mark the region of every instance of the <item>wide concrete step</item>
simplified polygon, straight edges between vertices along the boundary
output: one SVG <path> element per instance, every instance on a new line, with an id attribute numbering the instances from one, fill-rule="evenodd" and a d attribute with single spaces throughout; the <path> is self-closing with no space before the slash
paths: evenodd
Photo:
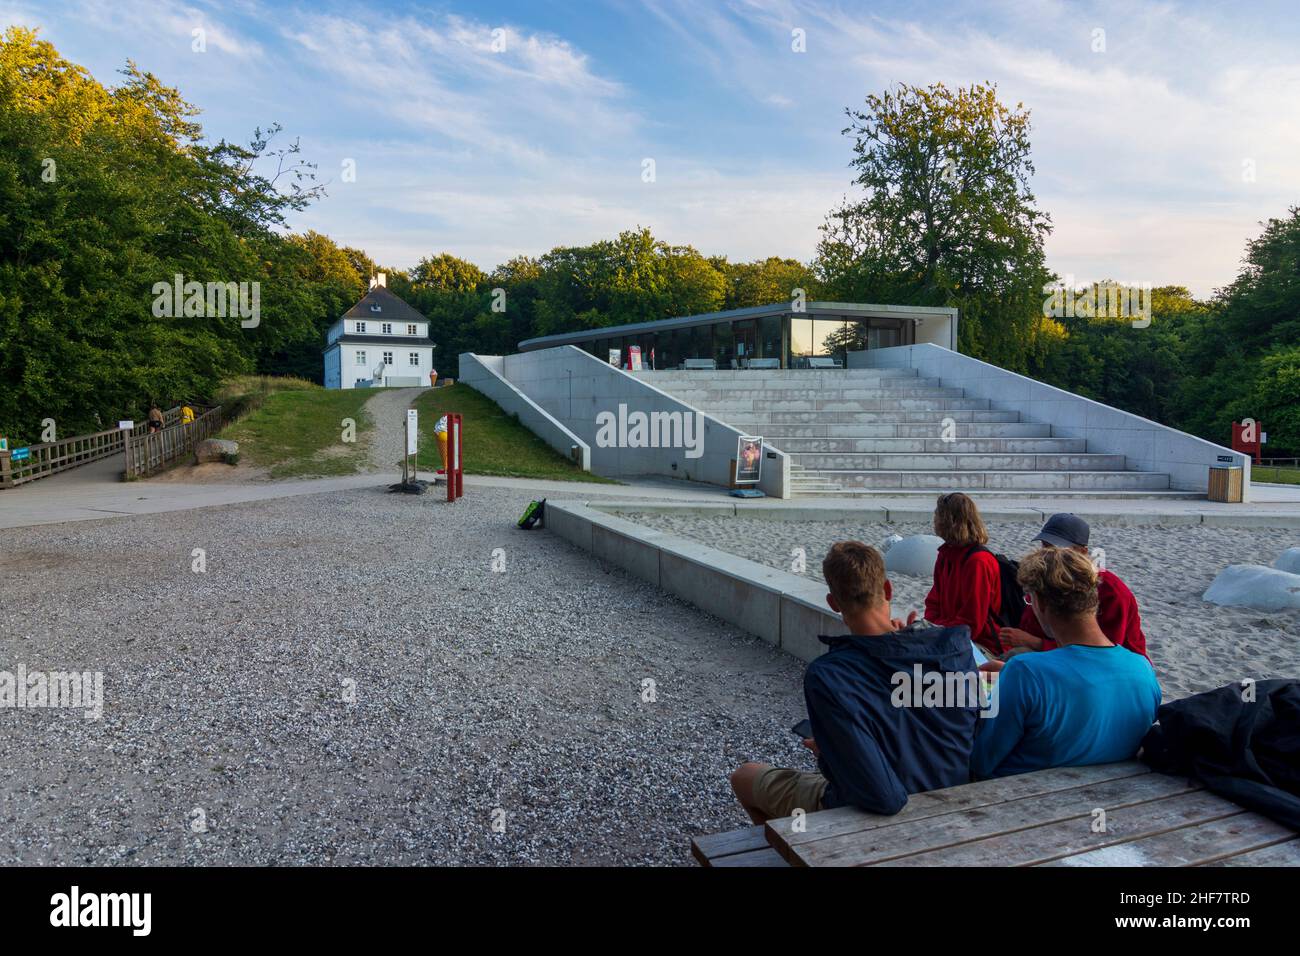
<path id="1" fill-rule="evenodd" d="M 796 392 L 813 388 L 878 389 L 886 391 L 894 391 L 899 389 L 944 387 L 940 379 L 916 376 L 888 376 L 844 377 L 821 380 L 812 379 L 799 375 L 786 379 L 737 378 L 716 379 L 697 374 L 668 377 L 663 373 L 633 373 L 653 386 L 669 391 L 680 389 L 724 389 L 731 392 L 762 392 L 779 393 Z"/>
<path id="2" fill-rule="evenodd" d="M 758 389 L 694 388 L 674 386 L 663 390 L 680 399 L 698 405 L 737 402 L 769 403 L 781 407 L 796 401 L 830 401 L 886 403 L 886 407 L 893 406 L 899 399 L 964 399 L 964 390 L 960 388 L 928 387 L 908 388 L 843 388 L 839 387 L 786 389 L 780 390 Z"/>
<path id="3" fill-rule="evenodd" d="M 1041 455 L 1081 454 L 1087 451 L 1085 439 L 1040 437 L 1022 438 L 985 438 L 957 437 L 951 440 L 933 437 L 885 438 L 865 437 L 784 437 L 764 436 L 766 442 L 795 455 L 814 453 L 843 453 L 896 455 L 926 453 L 951 455 L 1012 454 Z"/>
<path id="4" fill-rule="evenodd" d="M 758 429 L 775 443 L 792 438 L 819 438 L 880 439 L 901 438 L 941 439 L 944 434 L 954 434 L 958 439 L 971 438 L 1049 438 L 1053 434 L 1050 424 L 1012 421 L 1008 422 L 955 422 L 948 431 L 941 422 L 917 424 L 884 423 L 810 424 L 787 424 L 728 421 L 736 428 L 751 433 Z"/>
<path id="5" fill-rule="evenodd" d="M 841 488 L 940 490 L 959 491 L 976 490 L 1093 491 L 1141 491 L 1168 490 L 1169 475 L 1148 472 L 1104 471 L 977 471 L 901 470 L 851 471 L 827 469 L 806 472 L 835 483 Z"/>
<path id="6" fill-rule="evenodd" d="M 720 381 L 764 381 L 768 382 L 830 380 L 846 380 L 859 381 L 877 379 L 919 378 L 919 370 L 912 368 L 874 368 L 870 369 L 718 369 L 714 370 L 644 369 L 630 374 L 649 380 L 699 380 L 712 379 Z"/>
<path id="7" fill-rule="evenodd" d="M 946 417 L 954 422 L 1017 422 L 1020 414 L 1015 411 L 967 409 L 944 409 L 939 410 L 873 411 L 844 412 L 840 411 L 754 410 L 746 414 L 723 413 L 714 416 L 725 422 L 740 421 L 780 424 L 848 424 L 852 423 L 931 424 L 938 428 Z"/>
<path id="8" fill-rule="evenodd" d="M 793 489 L 794 497 L 813 499 L 847 498 L 852 499 L 911 498 L 931 501 L 942 491 L 938 489 L 893 489 L 837 488 Z M 1101 501 L 1109 500 L 1144 499 L 1169 500 L 1205 500 L 1206 494 L 1193 492 L 1164 490 L 1096 491 L 1057 489 L 1046 493 L 1043 497 Z M 1033 496 L 1033 490 L 980 489 L 975 492 L 979 498 L 1003 498 L 1014 501 L 1025 501 L 1027 494 Z"/>
<path id="9" fill-rule="evenodd" d="M 838 470 L 853 471 L 954 471 L 958 472 L 985 471 L 1017 472 L 1052 471 L 1122 472 L 1126 463 L 1123 455 L 1097 454 L 932 454 L 799 453 L 790 452 L 792 461 L 810 471 Z"/>
<path id="10" fill-rule="evenodd" d="M 910 412 L 928 412 L 942 417 L 952 411 L 988 411 L 990 403 L 988 399 L 956 398 L 926 399 L 921 398 L 852 401 L 829 399 L 790 400 L 779 402 L 732 399 L 693 404 L 703 412 L 725 420 L 728 415 L 763 415 L 795 412 L 826 413 L 842 413 L 871 412 L 896 414 Z"/>

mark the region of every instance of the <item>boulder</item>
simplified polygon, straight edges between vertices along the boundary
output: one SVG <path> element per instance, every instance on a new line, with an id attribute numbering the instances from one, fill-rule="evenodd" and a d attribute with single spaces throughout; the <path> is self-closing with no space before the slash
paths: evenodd
<path id="1" fill-rule="evenodd" d="M 1242 606 L 1265 611 L 1300 609 L 1300 575 L 1260 565 L 1231 565 L 1220 572 L 1203 596 L 1203 600 L 1220 605 L 1231 606 Z"/>
<path id="2" fill-rule="evenodd" d="M 1292 547 L 1283 552 L 1274 562 L 1273 567 L 1279 570 L 1295 574 L 1300 574 L 1300 547 Z"/>
<path id="3" fill-rule="evenodd" d="M 206 439 L 199 442 L 195 448 L 196 463 L 224 461 L 228 455 L 238 455 L 238 443 L 230 440 L 214 439 Z"/>
<path id="4" fill-rule="evenodd" d="M 920 576 L 930 576 L 933 572 L 938 549 L 943 543 L 943 539 L 934 535 L 914 535 L 892 543 L 885 555 L 885 564 L 888 572 Z"/>

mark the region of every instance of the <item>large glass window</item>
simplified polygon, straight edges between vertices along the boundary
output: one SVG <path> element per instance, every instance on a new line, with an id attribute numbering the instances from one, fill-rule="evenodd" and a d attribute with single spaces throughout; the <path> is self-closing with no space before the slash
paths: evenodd
<path id="1" fill-rule="evenodd" d="M 689 334 L 689 345 L 687 353 L 682 358 L 709 358 L 712 354 L 711 333 L 709 325 L 696 326 L 686 330 Z"/>
<path id="2" fill-rule="evenodd" d="M 834 358 L 843 367 L 844 363 L 847 342 L 846 323 L 841 319 L 831 319 L 819 318 L 814 320 L 814 327 L 815 355 Z"/>
<path id="3" fill-rule="evenodd" d="M 736 340 L 731 324 L 727 323 L 719 323 L 712 326 L 713 348 L 713 356 L 719 369 L 730 369 L 738 366 L 736 352 Z"/>
<path id="4" fill-rule="evenodd" d="M 761 358 L 778 358 L 785 364 L 785 357 L 782 353 L 782 334 L 783 316 L 769 316 L 762 318 L 759 322 L 759 330 L 756 357 Z"/>
<path id="5" fill-rule="evenodd" d="M 814 354 L 814 331 L 812 319 L 795 315 L 790 319 L 790 353 L 793 367 L 806 367 L 806 358 Z"/>

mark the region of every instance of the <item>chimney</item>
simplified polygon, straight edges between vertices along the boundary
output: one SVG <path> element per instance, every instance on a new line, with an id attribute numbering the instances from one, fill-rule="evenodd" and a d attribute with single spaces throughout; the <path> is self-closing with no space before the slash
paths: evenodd
<path id="1" fill-rule="evenodd" d="M 373 289 L 377 287 L 382 287 L 386 288 L 386 273 L 380 272 L 370 279 L 369 289 Z"/>

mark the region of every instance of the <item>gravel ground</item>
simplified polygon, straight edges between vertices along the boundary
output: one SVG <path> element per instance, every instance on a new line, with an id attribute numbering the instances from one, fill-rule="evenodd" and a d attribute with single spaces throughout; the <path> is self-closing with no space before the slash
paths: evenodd
<path id="1" fill-rule="evenodd" d="M 0 532 L 5 628 L 0 637 L 0 669 L 103 671 L 104 717 L 94 721 L 73 710 L 0 709 L 0 864 L 685 864 L 691 835 L 746 825 L 725 779 L 742 759 L 763 758 L 811 768 L 811 758 L 787 730 L 803 713 L 800 663 L 540 531 L 525 533 L 512 527 L 526 500 L 518 491 L 479 489 L 451 506 L 437 496 L 389 496 L 378 489 Z M 206 572 L 192 571 L 194 548 L 206 549 Z M 656 702 L 642 702 L 644 679 L 655 681 Z M 505 571 L 491 571 L 495 548 L 504 549 Z"/>
<path id="2" fill-rule="evenodd" d="M 369 443 L 370 470 L 388 473 L 400 469 L 405 447 L 405 411 L 427 387 L 383 388 L 365 403 L 365 409 L 374 424 Z"/>
<path id="3" fill-rule="evenodd" d="M 1242 529 L 1205 526 L 1117 526 L 1098 524 L 1092 530 L 1092 546 L 1105 549 L 1107 566 L 1129 585 L 1138 601 L 1150 653 L 1167 701 L 1211 689 L 1242 678 L 1300 677 L 1300 611 L 1269 612 L 1208 604 L 1200 598 L 1219 571 L 1230 563 L 1270 565 L 1280 552 L 1300 543 L 1293 529 Z M 792 550 L 802 547 L 806 556 L 806 575 L 821 581 L 821 561 L 832 542 L 855 538 L 879 547 L 889 535 L 932 534 L 929 523 L 869 524 L 849 522 L 792 522 L 656 513 L 624 514 L 626 518 L 777 568 L 792 570 Z M 1015 559 L 1029 549 L 1041 522 L 997 522 L 989 522 L 990 547 Z M 933 578 L 892 574 L 895 591 L 894 610 L 902 615 L 912 608 L 922 611 Z"/>

